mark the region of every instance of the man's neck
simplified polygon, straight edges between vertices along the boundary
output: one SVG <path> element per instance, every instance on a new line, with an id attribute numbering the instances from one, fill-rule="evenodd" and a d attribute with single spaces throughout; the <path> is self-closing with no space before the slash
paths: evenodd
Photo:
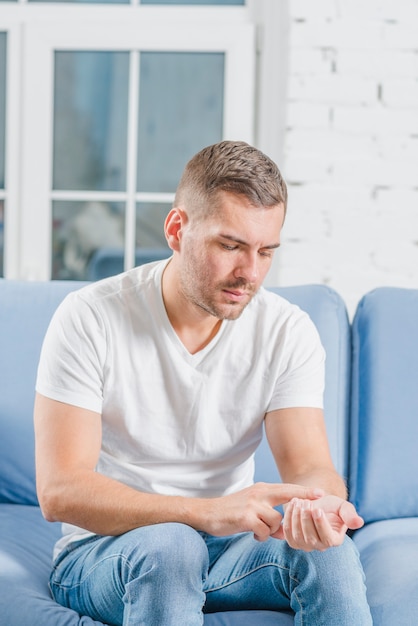
<path id="1" fill-rule="evenodd" d="M 187 300 L 177 288 L 178 281 L 174 279 L 175 268 L 172 259 L 165 268 L 162 279 L 162 294 L 165 307 L 168 318 L 174 330 L 181 341 L 190 354 L 194 354 L 205 348 L 217 334 L 221 327 L 222 321 Z"/>

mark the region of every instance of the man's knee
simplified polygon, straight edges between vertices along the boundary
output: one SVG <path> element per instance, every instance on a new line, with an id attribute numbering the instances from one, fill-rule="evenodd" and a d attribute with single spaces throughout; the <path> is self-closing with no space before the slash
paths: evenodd
<path id="1" fill-rule="evenodd" d="M 145 569 L 148 573 L 160 571 L 169 576 L 172 571 L 178 577 L 191 572 L 205 577 L 209 563 L 208 551 L 205 543 L 197 531 L 184 524 L 176 523 L 163 523 L 136 529 L 128 533 L 130 537 L 129 560 L 131 566 L 136 565 L 143 573 Z"/>

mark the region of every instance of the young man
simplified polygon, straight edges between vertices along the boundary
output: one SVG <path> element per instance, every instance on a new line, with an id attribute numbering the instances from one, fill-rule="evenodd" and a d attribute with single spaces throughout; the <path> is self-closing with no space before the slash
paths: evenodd
<path id="1" fill-rule="evenodd" d="M 165 224 L 165 235 L 173 254 L 169 260 L 146 265 L 89 286 L 68 296 L 55 315 L 45 339 L 38 374 L 35 413 L 38 496 L 46 519 L 63 522 L 63 537 L 56 546 L 50 586 L 57 602 L 109 624 L 129 626 L 197 626 L 203 624 L 203 611 L 242 609 L 294 609 L 296 624 L 347 626 L 371 624 L 359 559 L 346 531 L 360 527 L 363 522 L 347 499 L 344 483 L 333 467 L 326 438 L 322 408 L 324 354 L 316 330 L 305 313 L 261 287 L 280 239 L 287 203 L 287 188 L 275 164 L 261 152 L 242 142 L 224 142 L 203 149 L 187 165 Z M 284 484 L 253 484 L 253 454 L 261 438 L 263 423 Z M 284 519 L 274 507 L 285 504 Z"/>

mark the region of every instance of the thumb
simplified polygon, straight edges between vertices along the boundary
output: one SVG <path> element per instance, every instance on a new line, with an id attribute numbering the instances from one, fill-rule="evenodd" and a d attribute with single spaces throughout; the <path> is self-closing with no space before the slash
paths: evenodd
<path id="1" fill-rule="evenodd" d="M 354 506 L 348 501 L 344 501 L 340 507 L 339 511 L 339 515 L 342 520 L 346 526 L 350 529 L 355 530 L 360 528 L 364 525 L 364 521 L 362 517 L 358 514 Z"/>

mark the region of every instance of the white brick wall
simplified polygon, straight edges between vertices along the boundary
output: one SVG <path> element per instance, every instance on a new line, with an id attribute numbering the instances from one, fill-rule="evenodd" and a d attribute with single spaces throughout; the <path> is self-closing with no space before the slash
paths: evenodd
<path id="1" fill-rule="evenodd" d="M 377 286 L 388 285 L 418 288 L 418 0 L 289 0 L 290 20 L 289 72 L 287 90 L 285 148 L 282 169 L 289 186 L 289 207 L 280 254 L 278 283 L 282 284 L 325 283 L 335 288 L 345 298 L 351 316 L 362 295 Z"/>

